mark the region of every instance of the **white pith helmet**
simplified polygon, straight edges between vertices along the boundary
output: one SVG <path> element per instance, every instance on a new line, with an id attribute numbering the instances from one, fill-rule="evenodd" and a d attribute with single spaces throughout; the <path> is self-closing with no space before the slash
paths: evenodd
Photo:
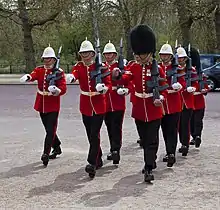
<path id="1" fill-rule="evenodd" d="M 163 45 L 162 46 L 159 52 L 159 56 L 161 54 L 168 54 L 173 55 L 173 53 L 172 48 L 170 44 L 167 43 Z"/>
<path id="2" fill-rule="evenodd" d="M 103 51 L 103 55 L 105 53 L 117 53 L 115 46 L 110 42 L 110 41 L 109 39 L 109 43 L 106 44 Z"/>
<path id="3" fill-rule="evenodd" d="M 95 51 L 93 46 L 91 42 L 87 40 L 87 38 L 86 36 L 86 40 L 84 40 L 81 44 L 80 48 L 79 53 L 92 51 L 93 52 L 95 53 Z"/>
<path id="4" fill-rule="evenodd" d="M 50 47 L 46 47 L 44 50 L 41 58 L 55 58 L 56 60 L 56 57 L 55 52 L 53 48 L 49 46 Z"/>
<path id="5" fill-rule="evenodd" d="M 177 51 L 178 58 L 188 57 L 186 52 L 184 48 L 183 47 L 179 47 L 178 46 Z"/>

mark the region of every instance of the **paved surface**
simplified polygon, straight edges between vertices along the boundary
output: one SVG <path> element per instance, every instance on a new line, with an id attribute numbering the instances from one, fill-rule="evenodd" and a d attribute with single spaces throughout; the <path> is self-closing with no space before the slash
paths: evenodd
<path id="1" fill-rule="evenodd" d="M 207 97 L 207 110 L 205 120 L 205 126 L 202 145 L 200 149 L 190 148 L 189 156 L 183 157 L 177 154 L 177 164 L 172 168 L 168 168 L 161 160 L 164 153 L 164 143 L 161 137 L 157 160 L 158 167 L 155 171 L 155 182 L 151 185 L 144 183 L 141 171 L 143 164 L 143 153 L 136 143 L 137 135 L 133 120 L 130 116 L 130 104 L 128 107 L 124 124 L 122 158 L 120 164 L 117 168 L 105 159 L 109 146 L 105 125 L 103 126 L 101 135 L 104 154 L 104 167 L 97 171 L 97 175 L 94 180 L 90 180 L 84 170 L 86 163 L 88 144 L 78 108 L 79 98 L 78 86 L 69 86 L 67 95 L 63 97 L 60 117 L 58 134 L 62 141 L 63 153 L 61 157 L 50 162 L 47 168 L 43 168 L 40 158 L 43 146 L 44 131 L 38 115 L 32 108 L 35 96 L 36 87 L 32 85 L 0 85 L 0 92 L 0 145 L 0 209 L 101 209 L 113 209 L 117 210 L 132 209 L 204 209 L 211 210 L 220 208 L 220 143 L 219 139 L 220 125 L 219 121 L 220 115 L 220 100 L 219 93 L 210 93 Z"/>

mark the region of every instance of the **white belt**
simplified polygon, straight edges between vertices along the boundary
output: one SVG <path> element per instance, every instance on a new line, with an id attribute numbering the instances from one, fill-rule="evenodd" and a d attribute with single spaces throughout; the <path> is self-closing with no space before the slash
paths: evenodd
<path id="1" fill-rule="evenodd" d="M 176 93 L 178 91 L 174 90 L 170 89 L 172 90 L 167 90 L 169 94 L 172 93 Z"/>
<path id="2" fill-rule="evenodd" d="M 117 90 L 118 88 L 116 86 L 112 86 L 112 90 Z"/>
<path id="3" fill-rule="evenodd" d="M 146 98 L 153 97 L 153 93 L 141 93 L 135 92 L 135 96 L 139 97 L 140 98 Z"/>
<path id="4" fill-rule="evenodd" d="M 193 95 L 199 95 L 203 93 L 200 92 L 194 92 Z"/>
<path id="5" fill-rule="evenodd" d="M 46 91 L 42 91 L 38 89 L 37 91 L 40 95 L 47 96 L 51 96 L 53 94 L 50 92 Z"/>
<path id="6" fill-rule="evenodd" d="M 90 96 L 100 95 L 100 93 L 98 92 L 86 92 L 81 90 L 81 94 L 83 95 Z"/>

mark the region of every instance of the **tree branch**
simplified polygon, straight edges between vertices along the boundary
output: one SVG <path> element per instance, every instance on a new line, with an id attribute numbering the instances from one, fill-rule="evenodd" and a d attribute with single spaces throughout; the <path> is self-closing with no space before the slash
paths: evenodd
<path id="1" fill-rule="evenodd" d="M 60 11 L 61 10 L 57 11 L 44 19 L 40 20 L 34 20 L 36 21 L 32 20 L 30 24 L 32 27 L 36 26 L 40 26 L 45 24 L 46 23 L 50 21 L 54 21 L 55 18 L 59 15 Z"/>

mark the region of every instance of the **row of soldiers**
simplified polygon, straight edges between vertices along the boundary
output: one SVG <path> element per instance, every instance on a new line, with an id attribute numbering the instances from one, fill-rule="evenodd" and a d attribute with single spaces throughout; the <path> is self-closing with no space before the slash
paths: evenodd
<path id="1" fill-rule="evenodd" d="M 126 95 L 130 94 L 130 100 L 132 104 L 132 113 L 140 139 L 140 144 L 143 148 L 144 152 L 144 167 L 142 171 L 144 175 L 145 182 L 150 182 L 155 179 L 152 171 L 156 168 L 157 151 L 159 144 L 159 129 L 162 128 L 163 135 L 166 149 L 166 154 L 162 161 L 167 162 L 167 167 L 172 167 L 176 160 L 176 151 L 178 135 L 182 145 L 179 151 L 183 156 L 187 155 L 189 148 L 189 144 L 193 144 L 198 148 L 201 143 L 202 122 L 205 108 L 205 101 L 204 96 L 208 91 L 208 86 L 204 85 L 202 89 L 199 86 L 196 70 L 193 66 L 189 76 L 186 63 L 189 59 L 186 50 L 182 47 L 177 48 L 174 54 L 169 44 L 164 44 L 160 50 L 159 55 L 162 62 L 158 65 L 155 58 L 156 48 L 156 41 L 155 36 L 151 28 L 146 25 L 138 25 L 131 30 L 130 37 L 131 45 L 134 55 L 134 61 L 131 61 L 122 69 L 117 61 L 117 52 L 114 45 L 110 42 L 105 45 L 103 53 L 105 60 L 101 67 L 101 74 L 96 74 L 97 70 L 97 66 L 95 60 L 96 56 L 96 52 L 91 42 L 87 40 L 83 41 L 80 48 L 79 53 L 81 60 L 73 67 L 72 72 L 65 77 L 62 69 L 56 69 L 59 74 L 58 79 L 51 83 L 50 79 L 54 72 L 54 67 L 58 60 L 52 47 L 47 47 L 44 51 L 42 57 L 44 64 L 43 66 L 36 67 L 32 73 L 24 75 L 19 81 L 24 82 L 38 80 L 38 89 L 34 109 L 40 113 L 41 119 L 46 131 L 46 135 L 43 154 L 41 158 L 45 167 L 48 163 L 49 159 L 53 159 L 62 153 L 60 145 L 61 143 L 56 133 L 58 117 L 60 109 L 60 97 L 66 93 L 66 82 L 71 83 L 79 80 L 80 94 L 80 111 L 82 115 L 82 120 L 86 130 L 87 136 L 89 142 L 88 163 L 85 168 L 90 177 L 94 178 L 97 170 L 103 166 L 102 156 L 102 152 L 100 144 L 100 130 L 104 121 L 107 127 L 110 144 L 110 152 L 107 156 L 107 160 L 112 160 L 114 164 L 119 164 L 120 160 L 120 152 L 122 144 L 122 128 L 126 106 Z M 191 118 L 193 121 L 191 131 L 193 139 L 190 143 L 190 126 Z M 199 55 L 196 60 L 195 67 L 198 63 Z M 52 147 L 53 149 L 52 154 L 50 154 Z"/>

